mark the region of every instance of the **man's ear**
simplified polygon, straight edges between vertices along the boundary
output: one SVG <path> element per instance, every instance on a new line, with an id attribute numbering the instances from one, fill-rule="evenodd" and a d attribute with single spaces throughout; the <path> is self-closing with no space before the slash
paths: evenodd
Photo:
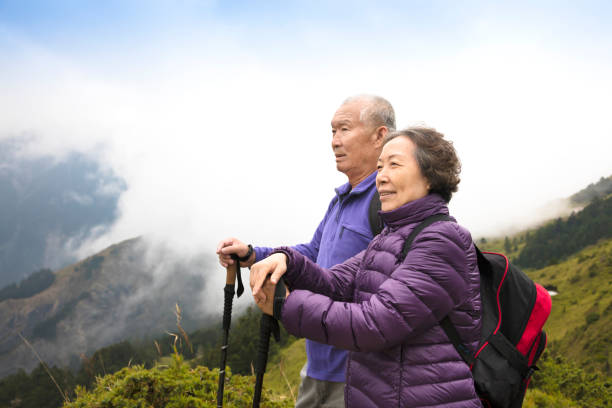
<path id="1" fill-rule="evenodd" d="M 374 135 L 374 139 L 375 147 L 382 147 L 385 137 L 389 131 L 387 127 L 385 126 L 379 126 L 375 131 Z"/>

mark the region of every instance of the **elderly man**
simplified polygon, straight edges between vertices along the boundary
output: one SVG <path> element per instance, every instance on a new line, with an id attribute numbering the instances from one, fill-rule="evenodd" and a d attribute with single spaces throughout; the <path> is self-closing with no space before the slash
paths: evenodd
<path id="1" fill-rule="evenodd" d="M 373 237 L 368 215 L 369 206 L 376 192 L 375 184 L 377 160 L 381 152 L 383 139 L 388 132 L 395 130 L 395 113 L 390 103 L 381 97 L 368 95 L 358 95 L 345 100 L 335 113 L 331 121 L 332 135 L 332 146 L 338 170 L 347 176 L 348 182 L 337 188 L 324 217 L 309 243 L 295 245 L 295 249 L 321 266 L 327 268 L 344 261 L 366 248 Z M 300 385 L 296 407 L 344 407 L 344 387 L 347 352 L 328 345 L 306 340 L 307 362 L 301 373 L 302 381 Z M 248 246 L 236 238 L 228 238 L 220 242 L 217 248 L 220 264 L 225 267 L 233 263 L 229 255 L 234 254 L 245 260 L 240 264 L 247 267 L 268 256 L 273 248 Z"/>

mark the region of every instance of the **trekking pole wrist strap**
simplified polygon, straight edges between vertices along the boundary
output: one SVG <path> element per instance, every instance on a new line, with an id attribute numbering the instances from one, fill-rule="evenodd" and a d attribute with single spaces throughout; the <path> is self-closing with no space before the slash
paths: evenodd
<path id="1" fill-rule="evenodd" d="M 282 310 L 286 297 L 286 286 L 283 279 L 281 277 L 276 285 L 274 296 L 273 307 L 273 316 L 276 320 L 280 320 L 282 316 Z"/>
<path id="2" fill-rule="evenodd" d="M 246 255 L 242 257 L 238 257 L 238 260 L 241 262 L 247 262 L 253 253 L 253 246 L 250 244 L 248 244 L 248 251 Z"/>
<path id="3" fill-rule="evenodd" d="M 236 265 L 236 276 L 238 283 L 238 285 L 236 293 L 237 297 L 240 297 L 244 291 L 244 287 L 241 276 L 241 272 L 240 259 L 236 254 L 231 254 L 231 258 L 235 261 Z"/>

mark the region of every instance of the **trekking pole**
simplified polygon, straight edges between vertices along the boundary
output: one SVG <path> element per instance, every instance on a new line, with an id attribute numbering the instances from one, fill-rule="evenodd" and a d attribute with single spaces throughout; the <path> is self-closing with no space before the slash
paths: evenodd
<path id="1" fill-rule="evenodd" d="M 276 285 L 274 299 L 274 316 L 263 313 L 260 322 L 260 335 L 258 347 L 258 352 L 255 369 L 256 377 L 256 381 L 253 399 L 253 408 L 259 408 L 261 397 L 263 383 L 263 379 L 266 369 L 269 351 L 269 344 L 270 334 L 274 335 L 276 342 L 280 342 L 280 329 L 278 321 L 279 315 L 276 304 L 277 299 L 284 300 L 286 295 L 285 283 L 281 277 Z"/>
<path id="2" fill-rule="evenodd" d="M 217 407 L 220 408 L 223 406 L 223 399 L 225 376 L 225 371 L 229 338 L 229 331 L 231 323 L 232 304 L 235 291 L 235 282 L 238 277 L 238 282 L 237 297 L 241 296 L 244 290 L 240 272 L 240 262 L 238 258 L 235 254 L 230 255 L 234 261 L 235 266 L 231 265 L 226 268 L 226 284 L 224 290 L 224 301 L 223 326 L 223 340 L 221 350 L 221 358 L 217 396 Z"/>

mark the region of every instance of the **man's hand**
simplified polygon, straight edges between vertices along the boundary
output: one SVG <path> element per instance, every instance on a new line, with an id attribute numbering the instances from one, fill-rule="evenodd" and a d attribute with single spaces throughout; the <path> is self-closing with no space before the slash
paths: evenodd
<path id="1" fill-rule="evenodd" d="M 227 238 L 220 241 L 215 252 L 219 255 L 219 262 L 225 269 L 230 265 L 234 264 L 234 260 L 231 259 L 231 254 L 235 254 L 239 257 L 243 257 L 247 255 L 249 248 L 246 244 L 236 238 Z M 254 251 L 247 261 L 241 262 L 241 266 L 250 267 L 255 262 L 255 254 Z"/>
<path id="2" fill-rule="evenodd" d="M 258 305 L 263 304 L 272 303 L 274 295 L 274 287 L 282 275 L 284 275 L 287 269 L 287 258 L 285 254 L 281 253 L 275 253 L 260 261 L 252 265 L 250 272 L 250 284 L 255 301 Z M 266 279 L 270 274 L 270 279 L 269 280 L 272 285 L 272 289 L 270 293 L 266 290 L 262 290 L 266 281 Z"/>

